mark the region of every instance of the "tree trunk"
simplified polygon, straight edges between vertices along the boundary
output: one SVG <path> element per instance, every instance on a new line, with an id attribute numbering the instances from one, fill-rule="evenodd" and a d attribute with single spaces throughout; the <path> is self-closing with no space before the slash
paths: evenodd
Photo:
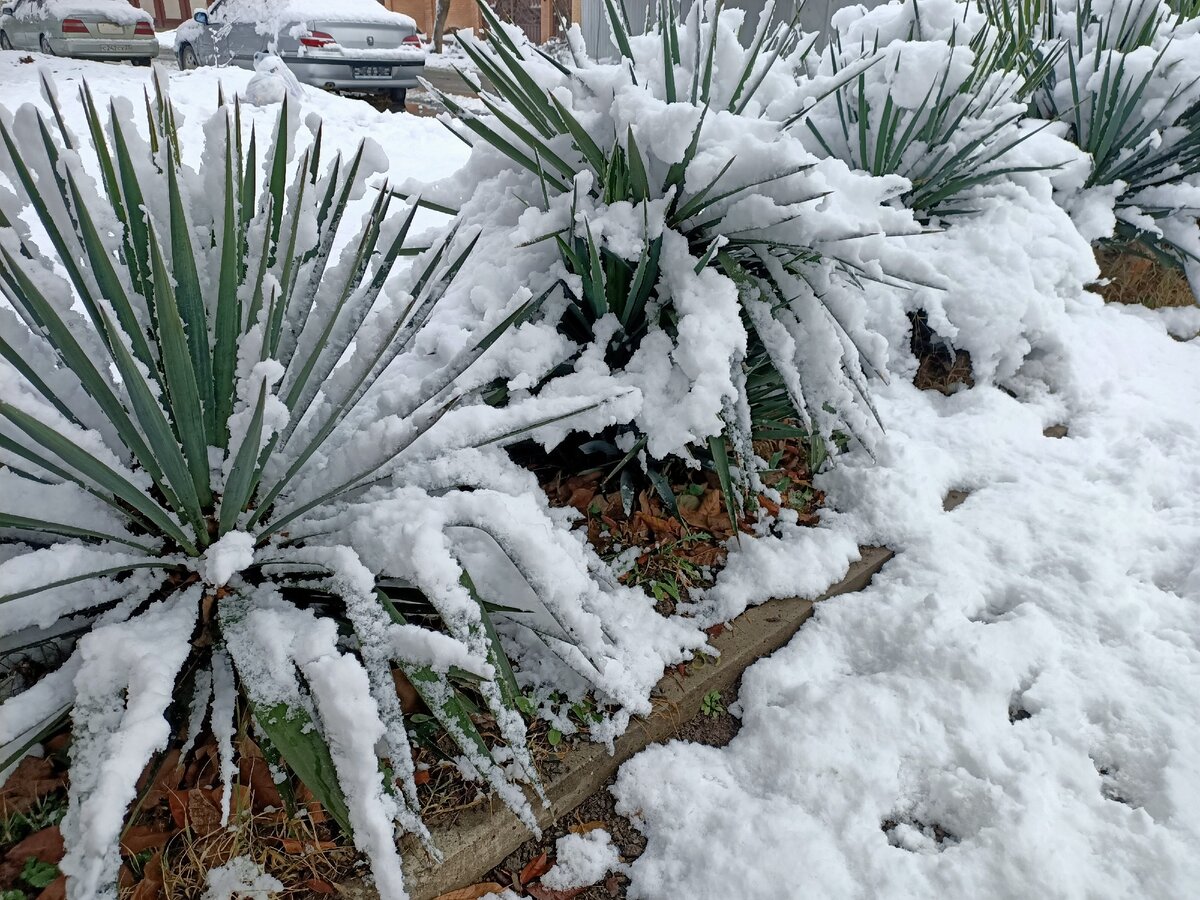
<path id="1" fill-rule="evenodd" d="M 450 0 L 437 0 L 435 13 L 434 34 L 434 48 L 436 53 L 441 54 L 443 51 L 443 41 L 445 28 L 450 8 Z"/>

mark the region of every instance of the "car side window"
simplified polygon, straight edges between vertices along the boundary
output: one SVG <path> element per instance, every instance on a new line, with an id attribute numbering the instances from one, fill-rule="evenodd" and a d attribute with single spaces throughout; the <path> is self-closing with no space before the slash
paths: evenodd
<path id="1" fill-rule="evenodd" d="M 221 20 L 224 16 L 226 4 L 223 0 L 218 0 L 210 6 L 208 10 L 208 15 L 211 20 Z"/>

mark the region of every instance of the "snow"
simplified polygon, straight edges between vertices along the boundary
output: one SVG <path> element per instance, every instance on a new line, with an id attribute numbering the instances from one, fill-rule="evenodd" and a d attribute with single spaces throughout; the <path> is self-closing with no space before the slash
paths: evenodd
<path id="1" fill-rule="evenodd" d="M 415 22 L 411 17 L 391 11 L 375 0 L 339 0 L 335 6 L 323 0 L 287 0 L 281 3 L 276 0 L 227 0 L 219 14 L 213 18 L 213 22 L 256 22 L 260 33 L 279 33 L 295 22 L 337 23 L 344 22 L 401 25 L 415 30 Z"/>
<path id="2" fill-rule="evenodd" d="M 247 900 L 268 900 L 276 892 L 282 891 L 285 887 L 279 880 L 262 871 L 252 858 L 245 856 L 239 856 L 222 865 L 209 869 L 206 875 L 206 889 L 201 900 L 234 900 L 241 897 Z"/>
<path id="3" fill-rule="evenodd" d="M 16 11 L 16 17 L 24 19 L 35 18 L 44 15 L 53 19 L 60 19 L 74 15 L 103 16 L 107 21 L 124 25 L 132 25 L 142 22 L 153 24 L 153 18 L 146 12 L 122 0 L 47 0 L 42 4 L 26 3 Z"/>
<path id="4" fill-rule="evenodd" d="M 631 897 L 775 898 L 784 884 L 792 896 L 1189 897 L 1200 878 L 1200 830 L 1192 813 L 1200 799 L 1200 769 L 1193 752 L 1200 735 L 1194 700 L 1200 688 L 1200 630 L 1194 610 L 1200 595 L 1200 393 L 1200 342 L 1178 343 L 1152 317 L 1088 300 L 1074 303 L 1061 329 L 1067 368 L 1047 385 L 1032 373 L 1013 382 L 1019 399 L 989 385 L 943 397 L 898 381 L 876 396 L 890 430 L 877 466 L 858 453 L 819 481 L 834 509 L 825 526 L 860 543 L 885 543 L 898 553 L 866 590 L 824 602 L 790 645 L 746 671 L 738 704 L 743 728 L 726 749 L 676 742 L 651 748 L 624 765 L 614 789 L 620 811 L 647 833 L 648 849 L 632 866 Z M 963 505 L 947 514 L 941 500 L 949 488 L 972 491 Z M 1070 428 L 1065 440 L 1043 437 L 1044 427 L 1062 422 Z"/>
<path id="5" fill-rule="evenodd" d="M 213 587 L 222 587 L 236 574 L 249 567 L 255 560 L 254 546 L 256 537 L 243 531 L 231 531 L 224 535 L 207 549 L 201 561 L 199 570 L 206 583 Z"/>
<path id="6" fill-rule="evenodd" d="M 617 848 L 612 844 L 611 836 L 605 829 L 597 828 L 582 834 L 567 834 L 556 841 L 555 864 L 540 880 L 541 884 L 553 890 L 561 890 L 594 884 L 613 871 L 623 872 L 627 869 L 621 862 Z"/>
<path id="7" fill-rule="evenodd" d="M 383 896 L 405 896 L 395 833 L 422 831 L 404 722 L 390 679 L 393 663 L 494 676 L 479 604 L 462 580 L 470 572 L 479 596 L 521 610 L 495 619 L 524 690 L 595 696 L 615 710 L 591 735 L 609 743 L 642 712 L 664 667 L 704 648 L 706 626 L 774 596 L 816 597 L 844 574 L 864 543 L 889 546 L 897 555 L 864 591 L 825 602 L 790 645 L 747 670 L 736 709 L 744 726 L 728 747 L 657 745 L 624 764 L 615 788 L 620 810 L 647 834 L 647 851 L 629 867 L 633 897 L 1187 896 L 1200 881 L 1199 716 L 1200 500 L 1200 320 L 1194 312 L 1106 308 L 1084 287 L 1099 275 L 1088 242 L 1114 227 L 1113 193 L 1082 191 L 1089 163 L 1050 128 L 1020 146 L 1015 162 L 1064 164 L 1060 170 L 1017 174 L 969 193 L 973 212 L 923 231 L 896 200 L 910 185 L 902 176 L 867 177 L 779 132 L 771 117 L 795 110 L 797 70 L 780 65 L 746 114 L 711 113 L 683 192 L 710 187 L 729 162 L 728 185 L 748 184 L 766 172 L 809 168 L 721 202 L 725 228 L 752 232 L 771 222 L 792 242 L 842 255 L 877 280 L 885 269 L 918 284 L 911 292 L 870 278 L 859 288 L 822 267 L 775 315 L 710 266 L 695 268 L 695 248 L 665 223 L 663 196 L 638 206 L 589 198 L 590 173 L 542 205 L 536 181 L 484 147 L 473 153 L 434 120 L 378 113 L 359 101 L 303 89 L 289 124 L 299 160 L 323 117 L 324 161 L 366 145 L 346 220 L 361 221 L 385 180 L 463 209 L 465 225 L 447 233 L 444 215 L 420 211 L 413 233 L 432 248 L 352 310 L 339 293 L 353 264 L 338 246 L 314 247 L 313 195 L 288 210 L 309 250 L 312 314 L 269 358 L 258 330 L 242 344 L 232 446 L 240 446 L 261 387 L 268 412 L 260 441 L 281 438 L 264 483 L 299 466 L 271 512 L 298 510 L 281 537 L 259 544 L 248 521 L 184 564 L 202 575 L 200 584 L 126 622 L 162 571 L 63 585 L 0 603 L 0 635 L 49 629 L 100 600 L 115 604 L 60 670 L 5 706 L 0 745 L 31 730 L 41 708 L 77 703 L 79 721 L 65 869 L 82 897 L 115 882 L 115 838 L 144 759 L 167 742 L 167 687 L 187 658 L 202 590 L 228 587 L 217 613 L 226 643 L 197 681 L 192 733 L 208 712 L 224 783 L 232 777 L 233 674 L 259 708 L 284 704 L 327 740 L 354 828 Z M 801 402 L 805 384 L 838 408 L 814 401 L 806 410 L 824 431 L 841 422 L 872 434 L 817 480 L 830 499 L 817 530 L 781 519 L 740 538 L 716 584 L 665 621 L 644 593 L 622 587 L 502 448 L 526 429 L 550 446 L 572 429 L 639 424 L 653 453 L 682 455 L 741 413 L 744 308 Z M 602 352 L 614 322 L 601 321 L 592 345 L 577 349 L 556 330 L 563 302 L 478 352 L 481 336 L 565 273 L 550 242 L 514 247 L 561 228 L 592 235 L 627 260 L 663 236 L 663 296 L 679 319 L 675 331 L 653 328 L 627 367 L 609 370 Z M 583 67 L 574 80 L 533 59 L 528 70 L 606 143 L 634 136 L 656 178 L 685 153 L 698 110 L 659 97 L 658 39 L 636 39 L 640 82 L 622 65 Z M 46 514 L 110 535 L 113 544 L 4 547 L 0 576 L 10 594 L 153 556 L 92 496 L 62 485 L 46 493 Z M 87 77 L 98 104 L 139 107 L 149 72 L 66 60 L 31 66 L 0 52 L 4 121 L 26 138 L 37 124 L 22 103 L 43 106 L 38 74 L 51 71 L 64 99 Z M 505 708 L 494 680 L 479 689 L 508 747 L 495 757 L 466 751 L 459 768 L 487 780 L 528 824 L 539 789 L 521 718 Z M 189 168 L 226 121 L 209 121 L 217 93 L 253 95 L 251 72 L 205 69 L 168 74 Z M 918 105 L 935 70 L 962 76 L 966 50 L 949 46 L 959 7 L 948 0 L 922 0 L 922 40 L 886 52 L 922 76 L 890 85 L 901 102 Z M 80 424 L 68 422 L 3 362 L 4 402 L 41 419 L 145 490 L 94 409 L 74 391 Z M 945 396 L 915 390 L 907 315 L 921 308 L 940 336 L 971 353 L 977 386 Z M 622 866 L 607 832 L 564 837 L 546 887 L 585 885 Z M 262 574 L 299 564 L 343 603 L 353 635 L 291 602 Z M 443 634 L 393 622 L 373 592 L 379 572 L 421 589 L 447 626 Z M 906 40 L 912 5 L 838 14 L 847 36 Z M 210 896 L 260 895 L 277 887 L 244 859 L 211 873 Z M 318 385 L 285 406 L 298 360 L 326 337 L 340 358 L 317 361 Z M 463 281 L 417 291 L 421 267 L 457 257 L 478 238 Z M 724 107 L 743 58 L 723 44 L 713 90 Z M 241 114 L 266 148 L 279 109 L 247 105 Z M 56 363 L 26 339 L 20 355 L 58 389 Z M 499 379 L 512 393 L 505 409 L 475 403 L 476 392 Z M 346 438 L 301 456 L 308 439 L 331 421 Z M 856 408 L 867 370 L 881 429 Z M 74 294 L 50 271 L 45 286 L 64 310 Z M 26 325 L 6 310 L 0 329 L 18 343 Z M 335 485 L 358 485 L 353 499 L 319 502 Z M 957 510 L 942 509 L 949 489 L 972 492 Z M 70 129 L 85 133 L 77 104 L 63 103 Z M 11 204 L 13 172 L 1 169 L 0 201 Z M 378 244 L 386 248 L 403 216 L 392 214 Z M 732 35 L 742 16 L 732 11 L 714 27 Z M 212 187 L 211 172 L 188 171 L 187 184 Z M 324 6 L 305 0 L 300 11 L 328 21 Z M 574 370 L 533 392 L 565 360 Z M 1061 422 L 1070 436 L 1054 441 L 1042 429 Z M 64 153 L 64 170 L 93 164 Z M 5 475 L 0 491 L 31 490 Z M 428 327 L 405 329 L 410 308 Z"/>

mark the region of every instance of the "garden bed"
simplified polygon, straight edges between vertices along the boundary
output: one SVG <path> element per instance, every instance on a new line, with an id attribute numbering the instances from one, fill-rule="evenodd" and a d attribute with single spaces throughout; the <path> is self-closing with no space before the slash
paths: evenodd
<path id="1" fill-rule="evenodd" d="M 650 744 L 674 737 L 680 728 L 700 714 L 704 698 L 732 687 L 747 666 L 783 646 L 812 614 L 815 602 L 864 588 L 893 554 L 886 548 L 863 547 L 861 559 L 852 565 L 844 578 L 815 600 L 778 599 L 749 610 L 713 636 L 710 644 L 721 653 L 718 660 L 673 669 L 660 682 L 654 696 L 655 713 L 637 721 L 616 741 L 612 754 L 601 744 L 579 744 L 556 755 L 557 774 L 547 777 L 546 789 L 551 805 L 546 808 L 534 807 L 543 829 L 567 815 L 605 783 L 624 761 Z M 530 834 L 511 811 L 498 801 L 489 801 L 433 827 L 434 840 L 445 856 L 442 865 L 434 865 L 411 841 L 405 844 L 406 882 L 413 900 L 427 900 L 458 887 L 475 883 L 527 840 Z M 366 890 L 360 896 L 374 896 Z"/>

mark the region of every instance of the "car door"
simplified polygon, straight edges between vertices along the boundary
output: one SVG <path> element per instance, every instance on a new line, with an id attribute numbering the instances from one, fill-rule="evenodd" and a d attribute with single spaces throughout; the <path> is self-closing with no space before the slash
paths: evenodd
<path id="1" fill-rule="evenodd" d="M 253 70 L 255 54 L 266 49 L 272 37 L 259 31 L 259 23 L 255 14 L 257 4 L 247 3 L 243 0 L 224 0 L 233 7 L 237 7 L 230 35 L 230 48 L 233 64 Z"/>
<path id="2" fill-rule="evenodd" d="M 239 0 L 219 0 L 208 9 L 209 23 L 206 29 L 215 63 L 219 65 L 234 65 L 253 68 L 253 54 L 263 42 L 262 36 L 257 35 L 250 7 Z"/>
<path id="3" fill-rule="evenodd" d="M 33 14 L 33 0 L 18 0 L 14 7 L 9 37 L 15 49 L 28 50 L 37 50 L 36 35 L 31 46 L 30 39 L 31 25 L 30 18 Z"/>

